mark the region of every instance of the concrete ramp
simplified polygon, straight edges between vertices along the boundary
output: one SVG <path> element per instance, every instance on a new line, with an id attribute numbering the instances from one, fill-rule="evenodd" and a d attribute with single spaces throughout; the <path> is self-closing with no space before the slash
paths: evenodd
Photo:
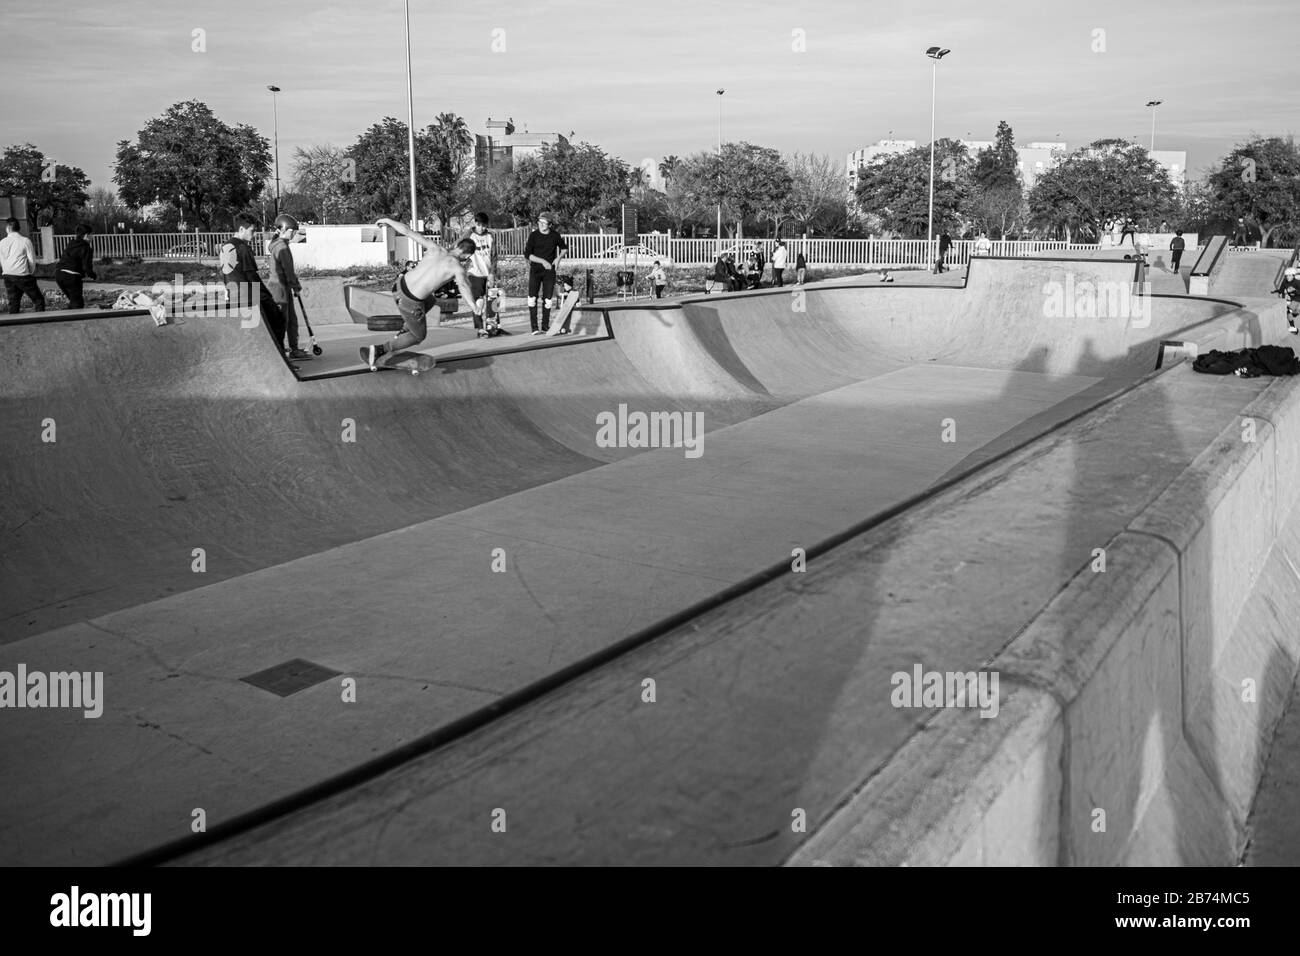
<path id="1" fill-rule="evenodd" d="M 5 863 L 106 862 L 187 838 L 191 808 L 205 806 L 215 835 L 334 787 L 444 743 L 714 604 L 789 570 L 791 558 L 918 499 L 940 482 L 1127 389 L 1151 370 L 1161 338 L 1191 338 L 1210 348 L 1258 343 L 1259 317 L 1226 301 L 1124 296 L 1135 278 L 1132 263 L 978 259 L 964 288 L 816 287 L 592 310 L 613 337 L 455 358 L 428 375 L 362 374 L 298 382 L 287 370 L 263 331 L 198 317 L 161 329 L 140 315 L 0 325 L 0 419 L 7 456 L 0 474 L 4 608 L 0 668 L 102 670 L 111 689 L 104 715 L 93 722 L 50 709 L 15 712 L 0 727 L 0 744 L 14 773 L 0 798 Z M 283 698 L 244 679 L 297 660 L 335 673 Z M 629 415 L 649 415 L 678 442 L 637 443 Z M 343 677 L 361 687 L 356 706 L 341 701 Z M 57 441 L 41 441 L 47 419 L 57 425 Z M 956 659 L 985 652 L 959 643 Z"/>

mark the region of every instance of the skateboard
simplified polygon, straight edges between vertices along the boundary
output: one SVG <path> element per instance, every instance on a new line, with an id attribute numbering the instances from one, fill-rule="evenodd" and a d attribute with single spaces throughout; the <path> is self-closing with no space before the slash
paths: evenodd
<path id="1" fill-rule="evenodd" d="M 427 354 L 408 351 L 403 351 L 382 356 L 380 360 L 381 364 L 368 366 L 371 371 L 394 370 L 408 371 L 411 375 L 417 375 L 424 371 L 428 371 L 436 366 L 436 358 Z M 367 353 L 363 348 L 362 353 L 364 359 Z"/>
<path id="2" fill-rule="evenodd" d="M 496 336 L 510 334 L 500 326 L 500 315 L 503 296 L 503 290 L 499 288 L 491 288 L 488 292 L 485 302 L 485 314 L 483 320 L 483 329 L 478 331 L 478 336 L 490 338 Z"/>
<path id="3" fill-rule="evenodd" d="M 546 333 L 550 336 L 569 334 L 569 325 L 574 310 L 580 300 L 580 293 L 576 290 L 572 290 L 565 295 L 558 313 L 552 323 L 552 328 Z"/>

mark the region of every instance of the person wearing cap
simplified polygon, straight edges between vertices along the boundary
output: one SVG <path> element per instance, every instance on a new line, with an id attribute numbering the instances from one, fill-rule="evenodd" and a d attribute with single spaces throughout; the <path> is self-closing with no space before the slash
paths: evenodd
<path id="1" fill-rule="evenodd" d="M 219 249 L 219 270 L 228 292 L 230 305 L 237 309 L 246 308 L 251 310 L 255 299 L 267 328 L 283 355 L 284 350 L 285 328 L 283 315 L 273 296 L 262 281 L 250 242 L 258 230 L 260 223 L 249 214 L 241 213 L 235 217 L 236 232 Z"/>
<path id="2" fill-rule="evenodd" d="M 272 296 L 282 312 L 287 340 L 287 356 L 293 360 L 310 360 L 313 355 L 299 347 L 298 319 L 293 296 L 301 291 L 301 285 L 296 273 L 290 246 L 299 228 L 298 220 L 287 214 L 280 214 L 275 220 L 274 237 L 268 250 L 272 266 L 269 286 Z M 282 348 L 286 345 L 282 339 Z"/>
<path id="3" fill-rule="evenodd" d="M 1300 334 L 1295 321 L 1296 317 L 1300 315 L 1300 268 L 1291 265 L 1284 270 L 1282 280 L 1278 287 L 1273 293 L 1284 297 L 1286 301 L 1286 315 L 1290 334 Z"/>
<path id="4" fill-rule="evenodd" d="M 541 213 L 537 220 L 538 228 L 531 232 L 525 246 L 524 255 L 529 264 L 527 297 L 532 335 L 540 335 L 549 331 L 551 310 L 555 307 L 555 294 L 557 267 L 568 245 L 562 236 L 550 228 L 554 218 L 548 213 Z M 538 323 L 538 291 L 542 293 L 542 315 L 540 329 Z"/>

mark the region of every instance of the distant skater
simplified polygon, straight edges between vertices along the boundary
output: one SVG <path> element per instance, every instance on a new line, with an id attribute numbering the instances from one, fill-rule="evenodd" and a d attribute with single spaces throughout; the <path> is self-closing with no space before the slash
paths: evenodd
<path id="1" fill-rule="evenodd" d="M 1296 325 L 1296 319 L 1300 314 L 1300 268 L 1292 266 L 1286 269 L 1283 274 L 1283 278 L 1277 289 L 1273 290 L 1274 294 L 1283 296 L 1286 301 L 1286 314 L 1290 334 L 1300 334 L 1300 330 Z"/>
<path id="2" fill-rule="evenodd" d="M 936 262 L 936 273 L 941 273 L 946 271 L 946 258 L 951 247 L 952 243 L 952 237 L 945 231 L 939 236 L 938 245 L 938 256 Z"/>
<path id="3" fill-rule="evenodd" d="M 655 299 L 662 299 L 664 290 L 666 286 L 666 273 L 659 260 L 655 260 L 652 268 L 649 274 L 649 278 L 654 292 Z"/>
<path id="4" fill-rule="evenodd" d="M 1136 247 L 1137 242 L 1136 237 L 1136 228 L 1131 219 L 1125 218 L 1123 223 L 1119 240 L 1117 244 L 1121 246 L 1126 236 L 1130 238 L 1130 242 Z"/>
<path id="5" fill-rule="evenodd" d="M 802 249 L 796 254 L 795 264 L 796 280 L 796 284 L 803 285 L 805 280 L 807 264 L 805 254 Z"/>
<path id="6" fill-rule="evenodd" d="M 427 334 L 427 311 L 432 306 L 434 291 L 454 280 L 461 296 L 471 304 L 477 325 L 481 322 L 480 305 L 476 303 L 465 269 L 478 249 L 473 239 L 465 238 L 454 244 L 450 252 L 444 249 L 437 240 L 424 236 L 389 218 L 380 218 L 375 225 L 386 226 L 425 249 L 423 257 L 411 270 L 399 275 L 394 286 L 394 300 L 404 321 L 404 328 L 389 343 L 366 346 L 360 349 L 361 358 L 372 368 L 390 364 L 393 356 L 422 342 Z"/>
<path id="7" fill-rule="evenodd" d="M 1176 273 L 1180 271 L 1180 261 L 1185 248 L 1185 241 L 1180 230 L 1170 242 L 1171 264 L 1172 271 Z"/>

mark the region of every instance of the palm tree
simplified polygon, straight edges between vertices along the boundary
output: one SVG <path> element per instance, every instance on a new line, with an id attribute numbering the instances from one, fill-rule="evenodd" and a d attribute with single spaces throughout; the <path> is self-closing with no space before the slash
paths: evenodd
<path id="1" fill-rule="evenodd" d="M 680 159 L 674 155 L 669 155 L 662 160 L 658 165 L 658 170 L 666 185 L 673 177 L 680 162 Z"/>

